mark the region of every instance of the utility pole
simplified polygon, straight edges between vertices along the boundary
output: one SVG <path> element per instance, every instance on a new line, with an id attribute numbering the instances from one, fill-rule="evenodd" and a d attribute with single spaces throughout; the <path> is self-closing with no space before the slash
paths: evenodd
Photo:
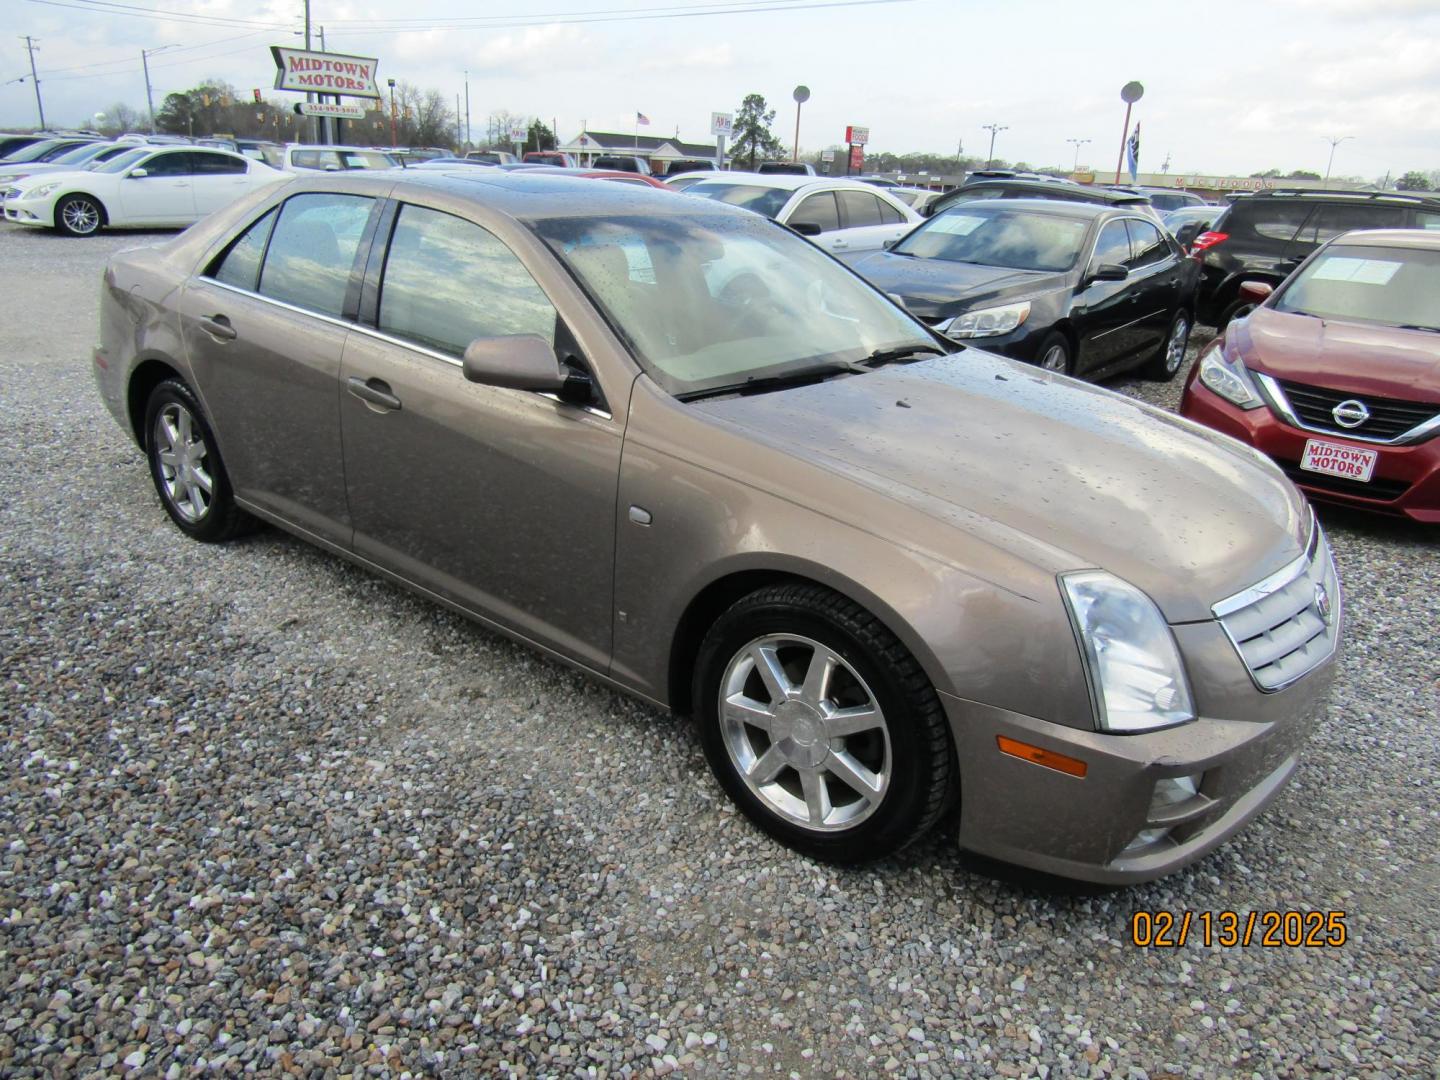
<path id="1" fill-rule="evenodd" d="M 305 49 L 308 53 L 312 48 L 311 25 L 311 5 L 310 0 L 304 0 L 304 31 Z M 323 120 L 315 117 L 312 127 L 312 138 L 320 142 L 319 133 L 323 131 Z M 314 92 L 306 91 L 306 102 L 312 104 L 315 100 Z"/>
<path id="2" fill-rule="evenodd" d="M 395 92 L 396 80 L 393 78 L 388 78 L 388 86 L 390 93 L 390 112 L 391 144 L 392 148 L 398 146 L 397 123 L 395 109 Z"/>
<path id="3" fill-rule="evenodd" d="M 470 147 L 471 135 L 470 101 L 468 77 L 468 69 L 464 71 L 465 85 L 465 110 L 464 114 L 465 122 L 465 147 L 467 151 Z"/>
<path id="4" fill-rule="evenodd" d="M 1078 160 L 1081 146 L 1092 141 L 1088 138 L 1081 139 L 1077 138 L 1069 138 L 1066 141 L 1075 147 L 1074 165 L 1071 172 L 1078 172 Z"/>
<path id="5" fill-rule="evenodd" d="M 150 131 L 152 135 L 156 133 L 156 122 L 153 104 L 152 86 L 148 71 L 148 56 L 176 46 L 168 44 L 159 47 L 141 50 L 142 58 L 142 65 L 145 80 Z"/>
<path id="6" fill-rule="evenodd" d="M 32 82 L 34 86 L 40 125 L 40 129 L 44 130 L 46 126 L 40 89 L 40 81 L 37 75 L 34 55 L 37 50 L 35 42 L 30 36 L 26 35 L 23 39 L 26 43 L 30 61 Z"/>
<path id="7" fill-rule="evenodd" d="M 995 123 L 987 125 L 982 125 L 982 130 L 988 130 L 991 132 L 989 154 L 987 161 L 987 168 L 993 167 L 994 159 L 994 147 L 996 136 L 1000 130 L 1008 130 L 1008 126 Z"/>
<path id="8" fill-rule="evenodd" d="M 1327 189 L 1333 163 L 1336 147 L 1342 142 L 1356 137 L 1352 136 L 1344 136 L 1340 137 L 1322 136 L 1322 139 L 1330 143 L 1331 148 L 1330 152 L 1323 184 L 1323 188 Z"/>

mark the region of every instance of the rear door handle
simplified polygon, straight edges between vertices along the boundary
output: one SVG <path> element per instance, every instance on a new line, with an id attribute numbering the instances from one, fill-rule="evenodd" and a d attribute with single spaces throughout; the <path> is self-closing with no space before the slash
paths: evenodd
<path id="1" fill-rule="evenodd" d="M 202 317 L 199 321 L 201 327 L 214 338 L 225 341 L 233 340 L 238 337 L 238 333 L 231 324 L 228 317 L 222 314 L 216 314 L 209 317 Z"/>
<path id="2" fill-rule="evenodd" d="M 384 410 L 396 411 L 401 409 L 402 405 L 400 399 L 391 393 L 389 385 L 382 380 L 374 377 L 368 381 L 352 375 L 348 380 L 348 392 L 366 403 Z"/>

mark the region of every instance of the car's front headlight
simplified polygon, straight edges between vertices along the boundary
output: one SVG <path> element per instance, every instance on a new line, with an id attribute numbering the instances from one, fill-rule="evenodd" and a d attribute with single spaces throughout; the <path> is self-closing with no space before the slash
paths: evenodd
<path id="1" fill-rule="evenodd" d="M 29 174 L 22 172 L 11 172 L 9 173 L 0 173 L 0 184 L 10 184 L 26 178 Z"/>
<path id="2" fill-rule="evenodd" d="M 23 197 L 45 198 L 62 186 L 59 182 L 40 185 L 22 192 Z"/>
<path id="3" fill-rule="evenodd" d="M 1029 300 L 1015 304 L 979 309 L 956 316 L 938 328 L 950 338 L 968 338 L 996 336 L 1012 332 L 1025 322 L 1030 313 L 1031 306 Z"/>
<path id="4" fill-rule="evenodd" d="M 1179 725 L 1195 719 L 1192 697 L 1175 640 L 1158 607 L 1139 589 L 1103 570 L 1084 570 L 1060 575 L 1062 591 L 1081 646 L 1092 691 L 1100 730 L 1115 733 L 1137 733 Z"/>
<path id="5" fill-rule="evenodd" d="M 1217 340 L 1208 347 L 1199 359 L 1199 381 L 1216 394 L 1240 408 L 1248 410 L 1261 407 L 1264 403 L 1250 374 L 1239 359 L 1229 360 L 1224 356 L 1223 340 Z"/>

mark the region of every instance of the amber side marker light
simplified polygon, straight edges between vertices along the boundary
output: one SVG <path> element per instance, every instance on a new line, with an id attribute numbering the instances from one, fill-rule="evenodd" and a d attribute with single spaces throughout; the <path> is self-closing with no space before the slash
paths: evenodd
<path id="1" fill-rule="evenodd" d="M 1035 746 L 1002 735 L 997 737 L 998 748 L 1003 753 L 1070 775 L 1081 778 L 1085 777 L 1088 767 L 1086 762 Z"/>

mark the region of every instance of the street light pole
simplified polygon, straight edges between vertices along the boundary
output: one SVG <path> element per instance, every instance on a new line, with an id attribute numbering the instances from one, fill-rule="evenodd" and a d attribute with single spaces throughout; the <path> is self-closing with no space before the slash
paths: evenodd
<path id="1" fill-rule="evenodd" d="M 390 123 L 392 139 L 391 144 L 392 148 L 398 146 L 397 125 L 395 106 L 395 92 L 396 80 L 393 78 L 388 78 L 388 85 L 390 92 Z"/>
<path id="2" fill-rule="evenodd" d="M 1336 148 L 1341 142 L 1356 138 L 1353 136 L 1346 136 L 1338 137 L 1322 136 L 1322 139 L 1329 142 L 1331 147 L 1324 180 L 1323 187 L 1327 189 L 1332 167 Z"/>
<path id="3" fill-rule="evenodd" d="M 1086 138 L 1082 139 L 1074 138 L 1070 138 L 1065 141 L 1075 146 L 1075 155 L 1074 164 L 1072 168 L 1072 173 L 1078 172 L 1078 159 L 1081 146 L 1093 140 Z"/>
<path id="4" fill-rule="evenodd" d="M 468 77 L 468 69 L 464 71 L 465 83 L 465 114 L 465 147 L 468 152 L 470 147 L 471 135 L 470 100 Z"/>
<path id="5" fill-rule="evenodd" d="M 989 130 L 991 134 L 989 152 L 987 160 L 987 168 L 993 167 L 994 161 L 994 147 L 996 136 L 1000 130 L 1008 130 L 1008 126 L 995 123 L 981 126 L 983 130 Z"/>

